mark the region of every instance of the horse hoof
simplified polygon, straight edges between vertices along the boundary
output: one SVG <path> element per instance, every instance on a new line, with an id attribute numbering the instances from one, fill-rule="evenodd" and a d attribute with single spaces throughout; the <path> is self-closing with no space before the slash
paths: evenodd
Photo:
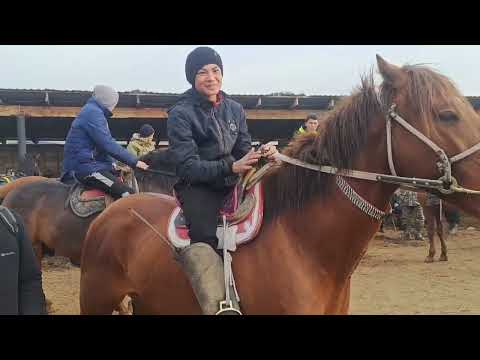
<path id="1" fill-rule="evenodd" d="M 425 259 L 425 263 L 433 263 L 434 261 L 433 257 L 431 257 L 427 256 Z"/>
<path id="2" fill-rule="evenodd" d="M 448 261 L 448 256 L 440 256 L 439 261 Z"/>

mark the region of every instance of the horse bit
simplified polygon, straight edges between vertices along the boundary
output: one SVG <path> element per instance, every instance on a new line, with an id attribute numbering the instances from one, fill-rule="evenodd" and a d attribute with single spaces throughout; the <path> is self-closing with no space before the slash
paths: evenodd
<path id="1" fill-rule="evenodd" d="M 383 219 L 387 213 L 378 209 L 360 196 L 342 177 L 348 177 L 360 179 L 401 185 L 408 188 L 422 188 L 432 190 L 436 190 L 443 194 L 462 193 L 476 195 L 480 195 L 480 191 L 468 189 L 459 186 L 457 180 L 452 176 L 451 167 L 453 163 L 460 161 L 480 150 L 480 142 L 457 155 L 450 158 L 446 155 L 445 151 L 404 120 L 395 110 L 397 104 L 392 104 L 386 115 L 387 155 L 389 168 L 392 175 L 381 174 L 362 171 L 345 169 L 341 170 L 331 166 L 313 165 L 287 156 L 279 153 L 275 154 L 275 159 L 297 166 L 320 172 L 337 175 L 336 180 L 337 185 L 351 202 L 369 216 L 377 220 Z M 438 169 L 443 175 L 437 180 L 397 176 L 393 160 L 391 134 L 391 121 L 394 120 L 433 150 L 440 160 L 436 164 Z"/>

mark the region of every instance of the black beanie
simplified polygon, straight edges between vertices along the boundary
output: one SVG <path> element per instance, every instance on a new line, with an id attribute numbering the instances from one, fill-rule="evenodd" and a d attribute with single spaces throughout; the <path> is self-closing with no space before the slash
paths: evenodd
<path id="1" fill-rule="evenodd" d="M 140 136 L 143 138 L 145 138 L 153 134 L 154 132 L 154 128 L 149 124 L 146 124 L 142 125 L 139 131 Z"/>
<path id="2" fill-rule="evenodd" d="M 191 52 L 187 57 L 185 66 L 185 70 L 187 81 L 194 86 L 195 82 L 195 77 L 198 71 L 204 66 L 210 64 L 215 64 L 219 66 L 223 76 L 223 66 L 222 61 L 220 55 L 216 51 L 209 47 L 198 47 Z"/>

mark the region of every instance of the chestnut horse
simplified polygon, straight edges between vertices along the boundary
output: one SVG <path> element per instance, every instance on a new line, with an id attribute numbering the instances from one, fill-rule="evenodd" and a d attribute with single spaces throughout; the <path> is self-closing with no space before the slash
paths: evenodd
<path id="1" fill-rule="evenodd" d="M 293 140 L 282 154 L 312 165 L 310 169 L 284 162 L 262 180 L 265 197 L 264 223 L 256 239 L 239 247 L 233 254 L 233 270 L 244 314 L 347 314 L 349 309 L 351 276 L 366 250 L 369 242 L 378 229 L 393 192 L 398 188 L 397 184 L 351 178 L 352 172 L 343 172 L 338 176 L 315 171 L 321 163 L 338 168 L 385 174 L 392 173 L 387 148 L 387 116 L 400 116 L 450 155 L 461 153 L 480 141 L 480 119 L 470 104 L 446 77 L 422 66 L 395 66 L 377 56 L 377 64 L 384 81 L 377 96 L 372 74 L 363 78 L 361 87 L 349 97 L 342 100 L 325 118 L 325 127 L 320 134 L 301 135 Z M 86 237 L 82 256 L 80 302 L 82 314 L 110 314 L 128 296 L 132 298 L 135 314 L 200 314 L 201 310 L 188 281 L 174 257 L 173 251 L 165 241 L 168 219 L 175 206 L 174 198 L 164 195 L 137 194 L 116 202 L 97 217 L 90 227 Z M 392 123 L 391 148 L 397 176 L 436 179 L 442 174 L 437 166 L 437 153 L 397 121 Z M 472 189 L 480 189 L 480 154 L 476 153 L 452 165 L 452 172 L 460 184 Z M 480 218 L 480 198 L 457 193 L 441 196 Z M 154 228 L 148 226 L 130 211 L 140 213 Z M 388 112 L 394 102 L 397 106 L 395 114 Z"/>
<path id="2" fill-rule="evenodd" d="M 81 218 L 75 215 L 69 207 L 65 208 L 65 203 L 70 187 L 56 180 L 32 176 L 21 178 L 0 188 L 0 196 L 3 200 L 2 204 L 14 210 L 21 215 L 25 222 L 27 231 L 32 241 L 35 253 L 40 266 L 44 251 L 48 249 L 54 251 L 55 255 L 68 257 L 73 264 L 80 265 L 82 245 L 89 225 L 99 214 L 95 214 L 85 218 Z M 172 177 L 157 175 L 153 171 L 158 170 L 173 173 L 174 169 L 168 160 L 168 155 L 165 150 L 151 152 L 141 158 L 153 168 L 152 172 L 137 173 L 140 191 L 167 193 L 171 194 L 176 179 Z"/>

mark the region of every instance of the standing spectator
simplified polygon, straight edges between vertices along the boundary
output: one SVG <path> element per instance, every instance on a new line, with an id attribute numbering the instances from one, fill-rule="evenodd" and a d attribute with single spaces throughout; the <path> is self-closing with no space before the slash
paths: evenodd
<path id="1" fill-rule="evenodd" d="M 402 239 L 407 240 L 424 240 L 422 233 L 423 228 L 425 220 L 422 207 L 418 201 L 417 194 L 414 192 L 400 189 L 399 194 L 399 203 L 401 211 L 401 220 L 403 228 Z"/>

